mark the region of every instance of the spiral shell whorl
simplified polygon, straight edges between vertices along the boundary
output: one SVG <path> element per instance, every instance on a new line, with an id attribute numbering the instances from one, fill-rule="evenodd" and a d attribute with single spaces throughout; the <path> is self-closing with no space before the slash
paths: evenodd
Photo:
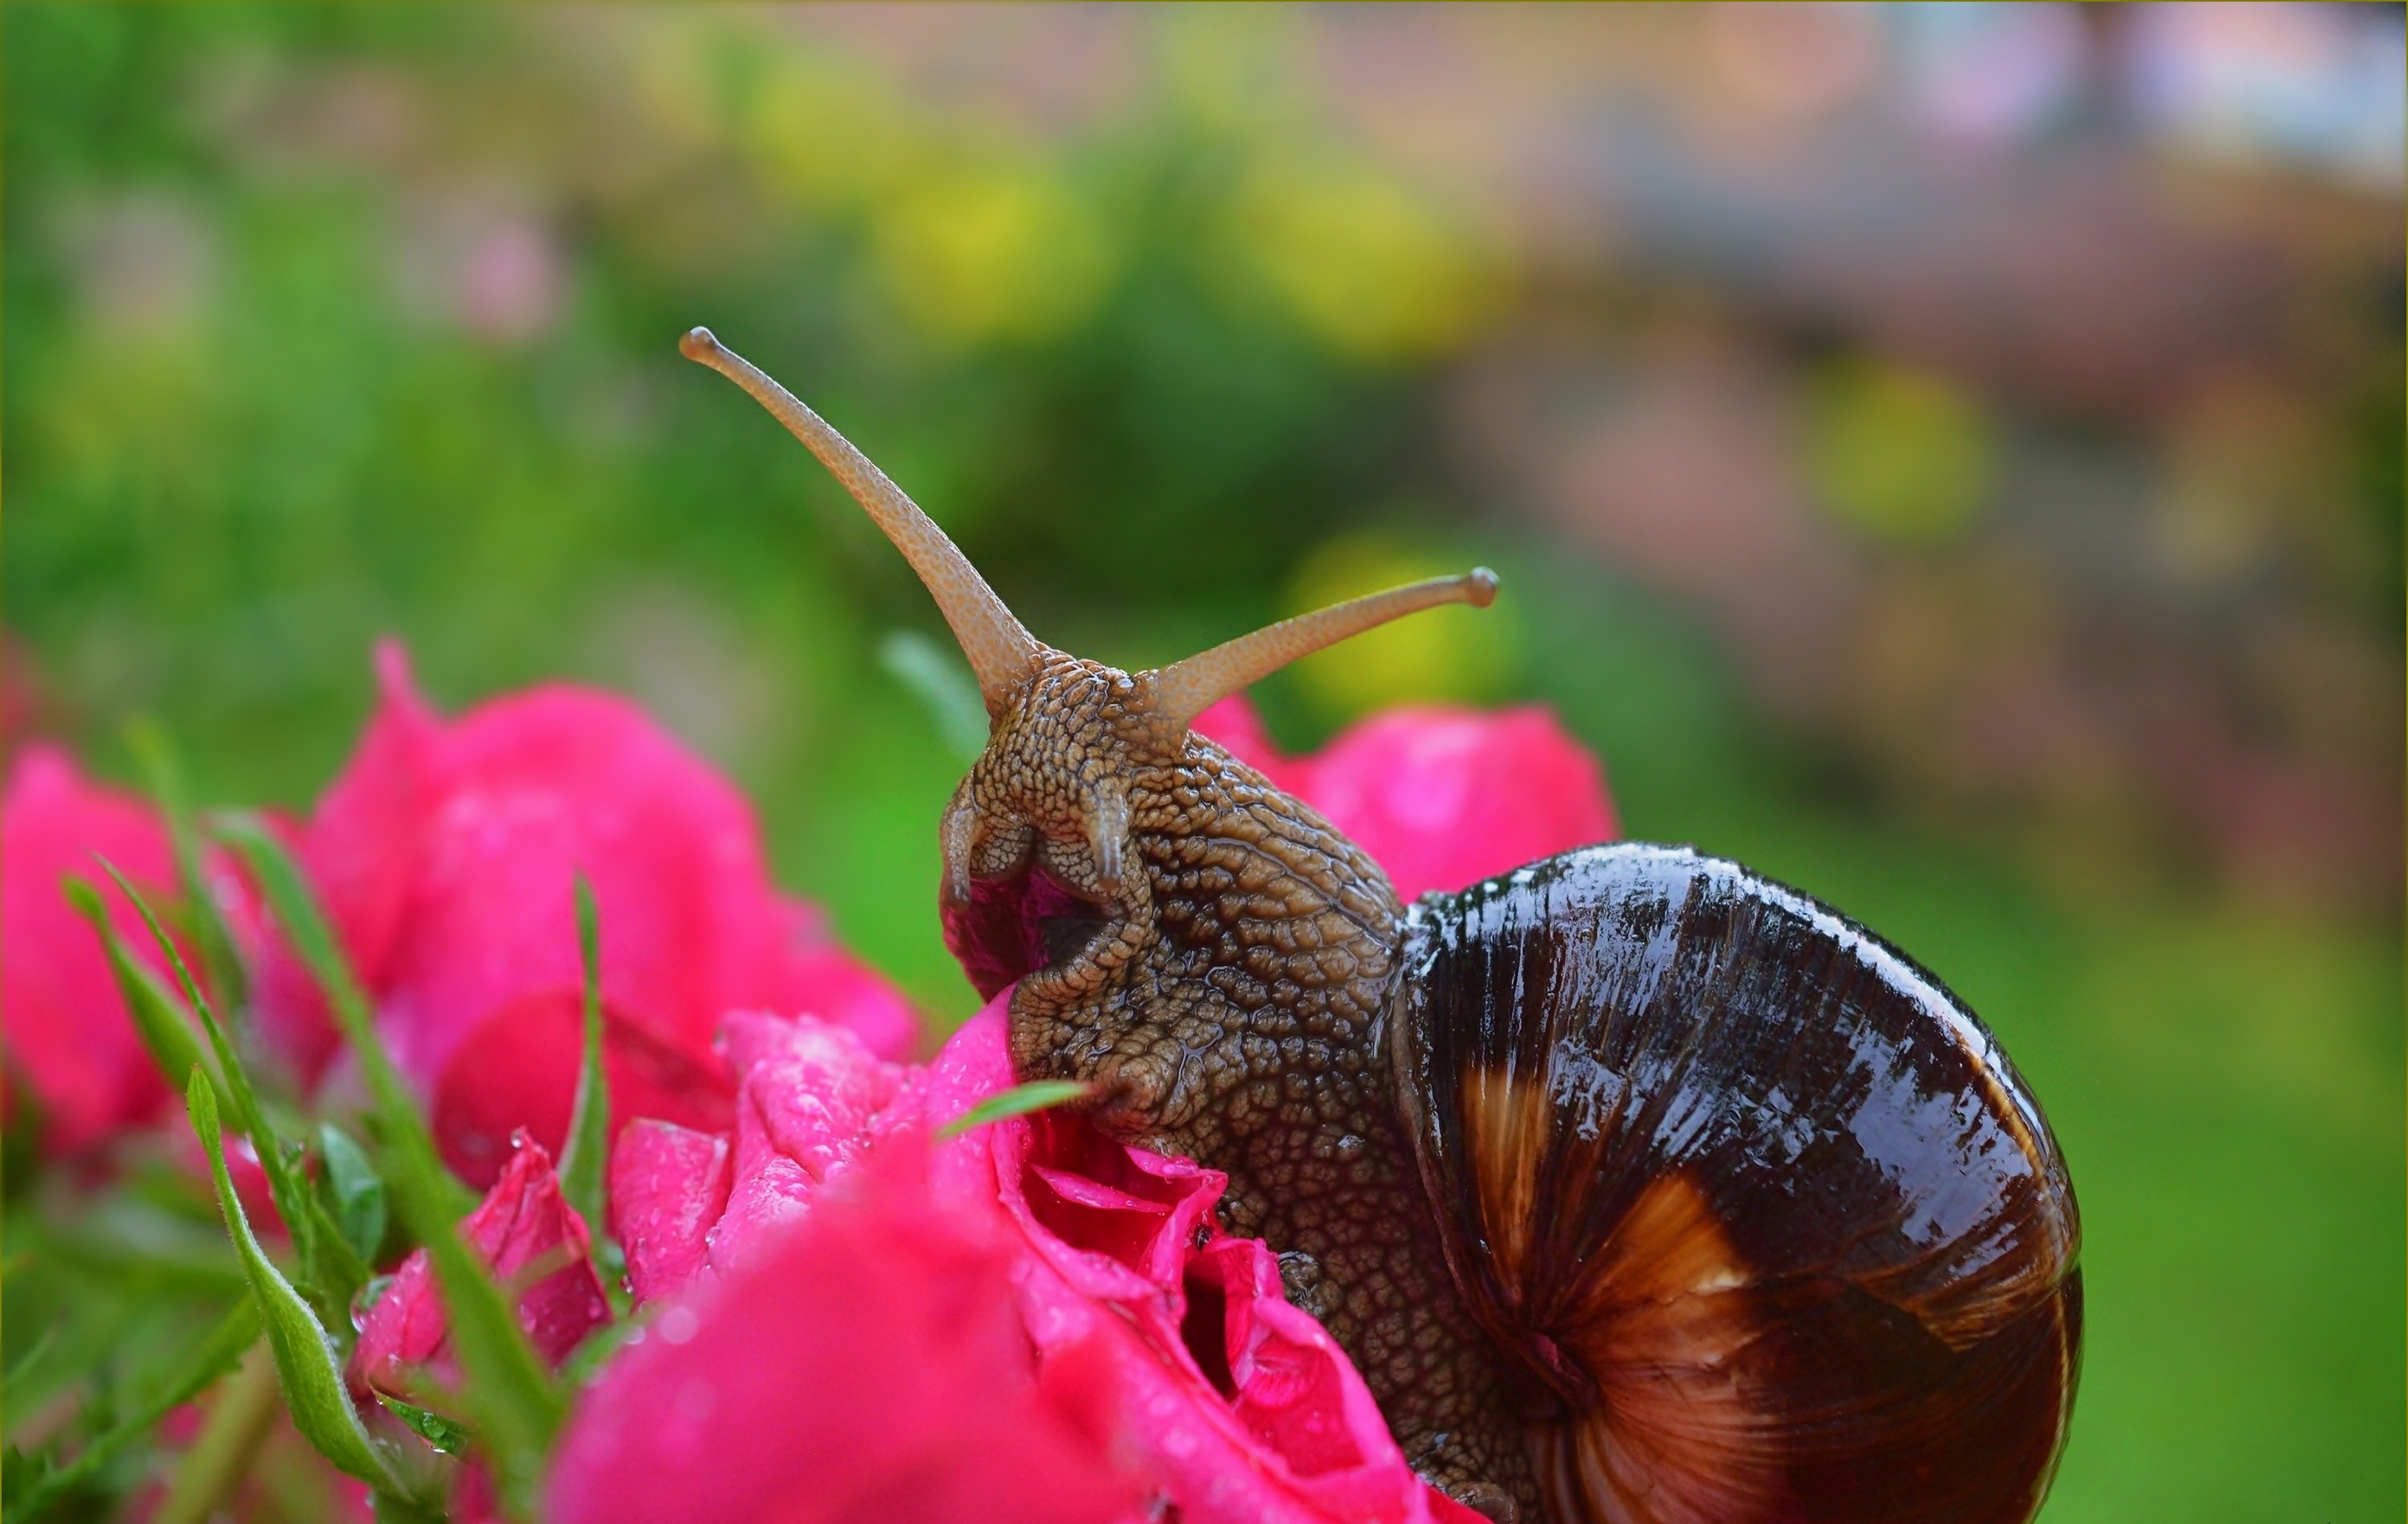
<path id="1" fill-rule="evenodd" d="M 2079 1227 L 2064 1166 L 2035 1103 L 1980 1023 L 1923 970 L 1831 911 L 1730 864 L 1676 849 L 1624 845 L 1571 853 L 1411 911 L 1392 1044 L 1400 1094 L 1453 1273 L 1489 1334 L 1563 1400 L 1566 1416 L 1531 1427 L 1533 1463 L 1556 1524 L 1741 1524 L 1756 1519 L 2025 1521 L 2038 1509 L 2065 1432 L 2080 1340 Z"/>

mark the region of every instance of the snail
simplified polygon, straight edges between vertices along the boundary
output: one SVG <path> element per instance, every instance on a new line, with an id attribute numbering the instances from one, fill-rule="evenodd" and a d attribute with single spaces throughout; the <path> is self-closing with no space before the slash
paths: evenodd
<path id="1" fill-rule="evenodd" d="M 1318 1316 L 1362 1372 L 1410 1463 L 1433 1485 L 1490 1517 L 1530 1524 L 1741 1524 L 1772 1520 L 2026 1521 L 2037 1511 L 2063 1445 L 2078 1368 L 2082 1306 L 2076 1208 L 2063 1158 L 2034 1099 L 1983 1025 L 1931 975 L 1844 916 L 1735 864 L 1676 847 L 1585 847 L 1406 908 L 1378 866 L 1319 815 L 1189 727 L 1205 707 L 1315 650 L 1418 609 L 1494 599 L 1493 573 L 1427 580 L 1285 621 L 1165 668 L 1130 674 L 1038 642 L 941 531 L 885 475 L 779 384 L 696 327 L 680 346 L 764 404 L 857 498 L 925 582 L 973 669 L 991 721 L 989 741 L 942 813 L 940 912 L 948 943 L 984 997 L 1008 989 L 1010 1053 L 1020 1078 L 1085 1081 L 1087 1119 L 1106 1134 L 1226 1172 L 1223 1226 L 1274 1246 L 1291 1299 Z"/>

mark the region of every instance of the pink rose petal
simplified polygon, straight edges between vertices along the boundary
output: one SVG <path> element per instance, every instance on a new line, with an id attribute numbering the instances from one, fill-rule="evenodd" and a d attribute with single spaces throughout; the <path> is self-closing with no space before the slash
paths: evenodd
<path id="1" fill-rule="evenodd" d="M 725 1215 L 730 1188 L 730 1141 L 725 1135 L 697 1132 L 666 1122 L 642 1119 L 621 1132 L 609 1167 L 613 1226 L 626 1255 L 630 1287 L 638 1301 L 648 1301 L 678 1294 L 708 1265 L 708 1235 Z"/>
<path id="2" fill-rule="evenodd" d="M 877 1519 L 1045 1524 L 1135 1519 L 1140 1485 L 1116 1454 L 1111 1366 L 1086 1350 L 1069 1350 L 1041 1372 L 1033 1368 L 1012 1299 L 1012 1240 L 991 1201 L 982 1215 L 932 1199 L 924 1140 L 915 1132 L 893 1154 L 848 1176 L 810 1216 L 752 1244 L 744 1265 L 665 1308 L 583 1397 L 553 1464 L 545 1514 L 559 1524 L 692 1518 L 738 1524 Z"/>

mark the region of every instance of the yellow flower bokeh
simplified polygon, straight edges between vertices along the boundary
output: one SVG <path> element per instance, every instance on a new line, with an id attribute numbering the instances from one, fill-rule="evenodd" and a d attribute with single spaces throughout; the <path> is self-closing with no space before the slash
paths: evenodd
<path id="1" fill-rule="evenodd" d="M 1914 548 L 1946 543 L 1968 529 L 1988 497 L 1994 481 L 1996 448 L 1987 424 L 1974 401 L 1941 376 L 1885 361 L 1853 360 L 1827 370 L 1808 394 L 1804 467 L 1808 482 L 1823 505 L 1845 526 L 1876 542 Z"/>
<path id="2" fill-rule="evenodd" d="M 1452 218 L 1405 181 L 1367 163 L 1326 155 L 1308 160 L 1267 159 L 1246 174 L 1228 210 L 1227 232 L 1240 266 L 1258 280 L 1319 340 L 1353 359 L 1369 363 L 1402 363 L 1443 353 L 1469 338 L 1498 307 L 1499 275 L 1461 218 Z"/>
<path id="3" fill-rule="evenodd" d="M 1048 169 L 1023 167 L 999 170 L 944 172 L 896 189 L 876 214 L 872 235 L 881 279 L 898 309 L 928 337 L 941 341 L 1036 340 L 1066 331 L 1088 316 L 1108 291 L 1118 262 L 1105 223 L 1068 180 Z"/>

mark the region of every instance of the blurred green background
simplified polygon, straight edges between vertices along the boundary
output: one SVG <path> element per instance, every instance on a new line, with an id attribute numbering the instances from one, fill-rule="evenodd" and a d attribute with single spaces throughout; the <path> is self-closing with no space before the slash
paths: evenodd
<path id="1" fill-rule="evenodd" d="M 397 632 L 447 706 L 555 676 L 630 692 L 758 798 L 780 874 L 947 1024 L 974 1004 L 937 938 L 935 819 L 964 762 L 881 652 L 942 628 L 899 559 L 790 439 L 673 344 L 701 321 L 821 409 L 947 525 L 1041 637 L 1123 666 L 1167 660 L 1333 595 L 1480 559 L 1506 577 L 1497 611 L 1435 614 L 1268 683 L 1256 697 L 1294 748 L 1395 699 L 1546 700 L 1603 756 L 1629 834 L 1728 854 L 1852 910 L 1943 975 L 2000 1032 L 2050 1110 L 2081 1192 L 2091 1326 L 2074 1431 L 2047 1520 L 2394 1520 L 2402 1516 L 2401 542 L 2401 24 L 2398 7 L 1242 9 L 8 6 L 5 14 L 5 581 L 10 734 L 55 733 L 123 779 L 122 720 L 165 721 L 208 800 L 306 803 L 339 765 L 370 701 L 369 642 Z"/>

